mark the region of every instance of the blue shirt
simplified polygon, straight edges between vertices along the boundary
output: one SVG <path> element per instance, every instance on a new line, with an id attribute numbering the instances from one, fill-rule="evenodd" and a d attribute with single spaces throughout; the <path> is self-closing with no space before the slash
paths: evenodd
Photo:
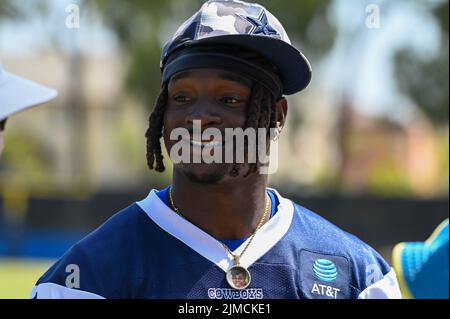
<path id="1" fill-rule="evenodd" d="M 314 298 L 325 299 L 370 298 L 400 298 L 400 293 L 395 273 L 382 257 L 368 245 L 352 235 L 345 232 L 306 208 L 283 197 L 275 190 L 269 190 L 272 196 L 276 197 L 276 212 L 258 231 L 240 259 L 240 265 L 248 269 L 251 275 L 250 285 L 245 289 L 239 290 L 231 288 L 226 279 L 226 273 L 234 264 L 233 258 L 217 240 L 170 209 L 158 191 L 152 190 L 146 199 L 132 204 L 114 215 L 101 226 L 68 250 L 37 282 L 31 293 L 31 298 L 146 298 L 169 299 L 291 299 Z M 245 245 L 241 245 L 234 252 L 239 255 Z"/>

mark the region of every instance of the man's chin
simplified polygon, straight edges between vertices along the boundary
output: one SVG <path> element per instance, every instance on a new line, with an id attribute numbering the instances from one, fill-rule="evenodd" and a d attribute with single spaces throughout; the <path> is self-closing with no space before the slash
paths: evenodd
<path id="1" fill-rule="evenodd" d="M 216 184 L 220 183 L 225 177 L 229 175 L 230 168 L 230 164 L 204 164 L 191 163 L 187 164 L 178 164 L 182 167 L 179 167 L 181 172 L 188 177 L 189 180 L 194 183 L 207 185 Z"/>

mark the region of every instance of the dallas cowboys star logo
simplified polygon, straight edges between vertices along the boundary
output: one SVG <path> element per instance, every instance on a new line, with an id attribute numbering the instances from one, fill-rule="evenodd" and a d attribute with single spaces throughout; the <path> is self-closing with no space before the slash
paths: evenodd
<path id="1" fill-rule="evenodd" d="M 240 16 L 252 24 L 252 28 L 249 30 L 249 34 L 263 34 L 280 38 L 281 37 L 279 33 L 270 25 L 269 26 L 267 16 L 264 10 L 262 10 L 258 17 L 245 16 L 239 15 Z"/>

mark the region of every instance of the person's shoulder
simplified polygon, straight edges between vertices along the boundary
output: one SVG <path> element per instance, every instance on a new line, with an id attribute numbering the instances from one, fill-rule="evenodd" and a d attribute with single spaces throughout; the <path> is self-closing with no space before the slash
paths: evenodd
<path id="1" fill-rule="evenodd" d="M 130 240 L 137 231 L 148 223 L 149 221 L 148 217 L 136 203 L 134 203 L 114 214 L 100 226 L 89 234 L 76 244 L 80 248 L 88 250 L 95 249 L 111 248 L 114 245 L 125 245 L 130 243 Z"/>
<path id="2" fill-rule="evenodd" d="M 303 234 L 311 242 L 316 243 L 318 247 L 331 253 L 335 253 L 337 252 L 350 257 L 358 259 L 374 254 L 383 261 L 381 257 L 373 248 L 356 236 L 344 230 L 313 211 L 304 207 L 297 203 L 293 203 L 294 206 L 295 216 Z"/>
<path id="3" fill-rule="evenodd" d="M 144 245 L 145 241 L 141 240 L 145 233 L 151 232 L 149 228 L 153 224 L 143 210 L 135 202 L 113 215 L 101 225 L 74 245 L 63 257 L 69 258 L 73 256 L 75 258 L 88 261 L 93 264 L 106 270 L 114 268 L 118 268 L 126 262 L 135 259 L 134 252 L 138 251 L 140 246 Z"/>
<path id="4" fill-rule="evenodd" d="M 95 230 L 75 244 L 57 261 L 50 267 L 38 281 L 32 294 L 40 298 L 80 298 L 101 297 L 112 298 L 117 297 L 120 292 L 120 284 L 127 275 L 127 270 L 132 269 L 131 262 L 135 261 L 134 252 L 138 251 L 139 241 L 139 233 L 143 233 L 141 228 L 149 221 L 145 213 L 135 203 L 116 213 Z"/>
<path id="5" fill-rule="evenodd" d="M 348 270 L 350 274 L 350 282 L 357 295 L 364 295 L 367 288 L 377 284 L 378 285 L 397 286 L 395 273 L 392 268 L 379 253 L 368 244 L 363 241 L 356 236 L 347 232 L 342 229 L 313 211 L 306 208 L 299 204 L 293 202 L 294 208 L 294 226 L 298 233 L 298 238 L 301 238 L 302 248 L 306 254 L 310 254 L 314 255 L 315 260 L 324 259 L 329 255 L 331 260 L 334 255 L 336 260 L 342 260 L 342 264 L 348 265 Z M 397 296 L 395 291 L 392 295 Z"/>

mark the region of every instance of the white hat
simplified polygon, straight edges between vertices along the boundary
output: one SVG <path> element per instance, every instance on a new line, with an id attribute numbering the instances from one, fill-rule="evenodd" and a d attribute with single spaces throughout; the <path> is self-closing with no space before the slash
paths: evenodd
<path id="1" fill-rule="evenodd" d="M 23 110 L 49 101 L 57 96 L 57 91 L 20 77 L 5 71 L 0 64 L 0 121 L 12 115 L 13 114 Z"/>

